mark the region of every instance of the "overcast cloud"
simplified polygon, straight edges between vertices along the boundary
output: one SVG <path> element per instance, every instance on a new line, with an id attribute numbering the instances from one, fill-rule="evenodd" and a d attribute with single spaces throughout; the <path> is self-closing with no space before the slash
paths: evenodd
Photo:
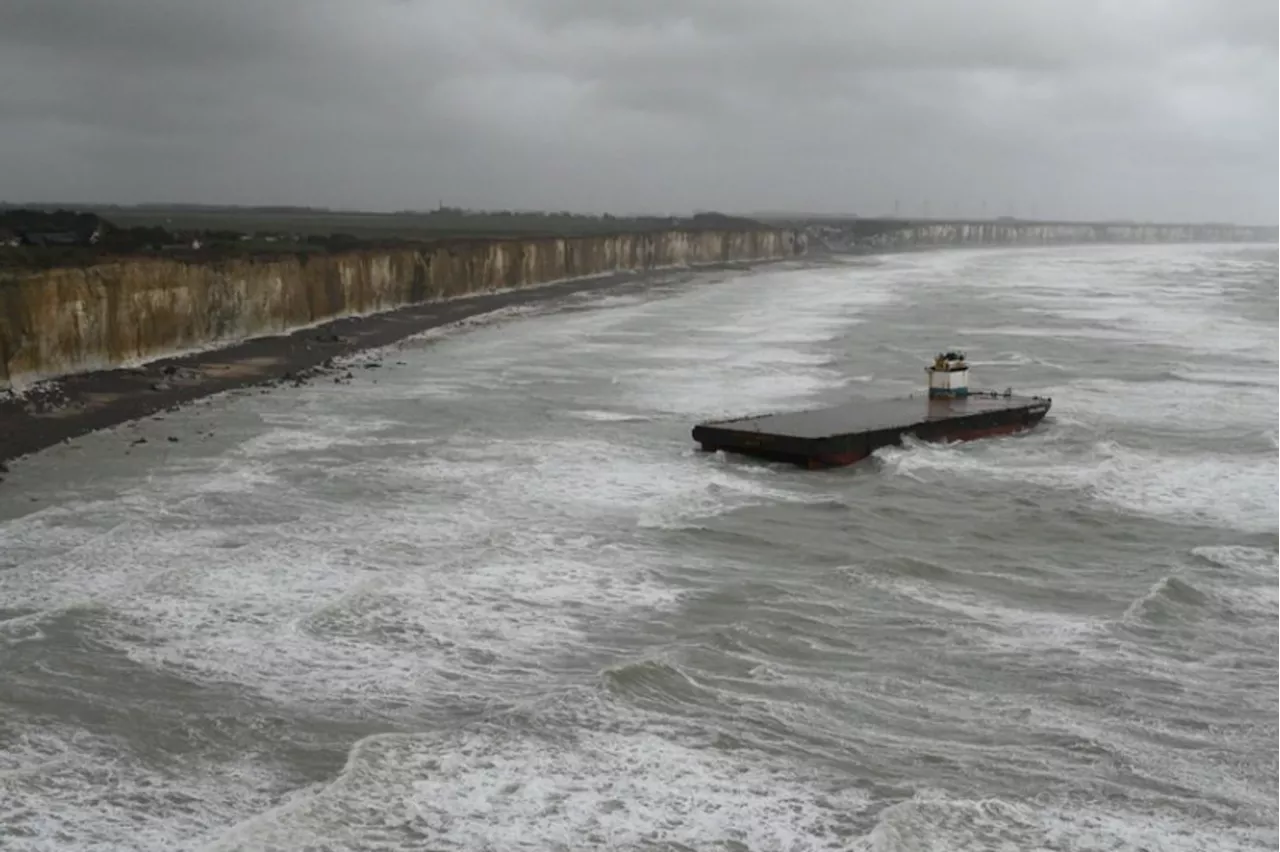
<path id="1" fill-rule="evenodd" d="M 976 215 L 1265 222 L 1277 220 L 1277 0 L 592 0 L 6 0 L 0 4 L 0 198 L 7 200 L 296 204 L 372 209 L 430 208 L 439 203 L 472 207 L 631 212 L 795 210 L 826 212 Z"/>

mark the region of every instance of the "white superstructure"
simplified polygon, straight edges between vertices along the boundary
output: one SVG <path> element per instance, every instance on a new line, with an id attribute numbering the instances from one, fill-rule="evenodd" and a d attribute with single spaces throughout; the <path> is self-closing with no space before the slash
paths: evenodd
<path id="1" fill-rule="evenodd" d="M 933 364 L 927 368 L 929 379 L 929 398 L 950 398 L 967 396 L 969 392 L 969 369 L 963 352 L 948 351 L 937 355 Z"/>

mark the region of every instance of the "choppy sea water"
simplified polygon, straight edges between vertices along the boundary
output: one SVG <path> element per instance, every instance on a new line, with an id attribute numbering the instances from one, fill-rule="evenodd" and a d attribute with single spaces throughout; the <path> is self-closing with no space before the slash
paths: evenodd
<path id="1" fill-rule="evenodd" d="M 389 352 L 352 382 L 226 395 L 174 414 L 91 436 L 22 461 L 0 489 L 0 847 L 13 850 L 594 849 L 657 850 L 1260 850 L 1277 848 L 1277 256 L 1275 246 L 1171 246 L 941 252 L 680 276 L 654 287 L 570 299 L 461 331 L 428 335 Z M 694 452 L 688 429 L 701 418 L 917 392 L 932 353 L 953 345 L 969 351 L 978 385 L 1052 395 L 1054 410 L 1034 433 L 958 446 L 907 446 L 846 470 L 816 473 Z"/>

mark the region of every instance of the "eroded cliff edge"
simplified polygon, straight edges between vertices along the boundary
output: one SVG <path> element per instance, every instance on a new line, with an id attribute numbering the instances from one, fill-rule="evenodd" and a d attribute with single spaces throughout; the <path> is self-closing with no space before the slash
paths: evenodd
<path id="1" fill-rule="evenodd" d="M 744 230 L 673 231 L 561 238 L 457 241 L 411 247 L 259 258 L 227 258 L 205 262 L 154 257 L 118 258 L 85 266 L 4 272 L 0 280 L 0 389 L 21 387 L 43 379 L 126 366 L 194 350 L 214 348 L 269 335 L 279 335 L 340 318 L 374 314 L 408 306 L 613 273 L 732 262 L 778 259 L 804 252 L 805 238 L 796 228 L 763 228 Z"/>

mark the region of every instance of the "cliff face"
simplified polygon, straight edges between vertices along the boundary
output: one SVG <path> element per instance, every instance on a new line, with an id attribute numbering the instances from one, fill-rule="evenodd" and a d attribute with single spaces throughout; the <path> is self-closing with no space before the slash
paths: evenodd
<path id="1" fill-rule="evenodd" d="M 1203 241 L 1208 242 L 1231 242 L 1252 240 L 1252 229 L 1223 226 L 1195 226 L 1092 224 L 977 223 L 973 224 L 921 224 L 905 230 L 887 232 L 870 239 L 870 246 L 977 244 L 1012 245 L 1024 244 L 1031 245 L 1092 243 L 1146 243 Z"/>
<path id="2" fill-rule="evenodd" d="M 980 222 L 919 222 L 867 219 L 810 226 L 807 231 L 816 243 L 836 251 L 872 251 L 971 245 L 1052 245 L 1105 243 L 1251 242 L 1275 242 L 1277 229 L 1226 225 L 1188 225 L 1096 223 Z"/>
<path id="3" fill-rule="evenodd" d="M 789 229 L 733 231 L 676 231 L 593 237 L 451 243 L 426 248 L 293 256 L 268 261 L 249 259 L 194 263 L 156 258 L 125 259 L 81 268 L 60 268 L 8 275 L 0 280 L 0 388 L 20 386 L 43 378 L 125 365 L 189 350 L 288 331 L 334 318 L 380 312 L 409 304 L 537 285 L 563 279 L 621 271 L 787 257 L 804 251 L 804 238 Z"/>

